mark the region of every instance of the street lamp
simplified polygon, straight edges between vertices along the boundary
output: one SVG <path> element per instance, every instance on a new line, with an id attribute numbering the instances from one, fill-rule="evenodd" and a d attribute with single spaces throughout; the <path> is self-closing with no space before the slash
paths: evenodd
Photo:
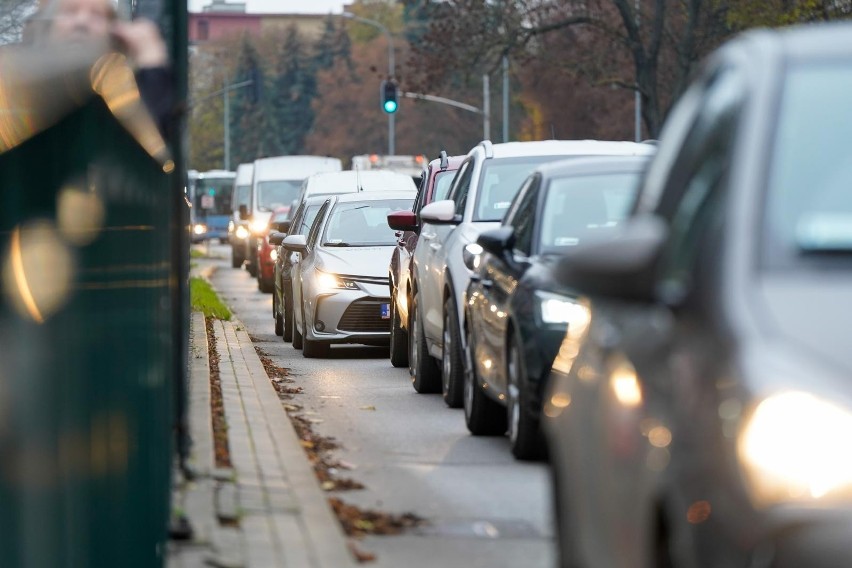
<path id="1" fill-rule="evenodd" d="M 378 29 L 386 35 L 388 44 L 388 76 L 387 81 L 393 81 L 395 76 L 395 62 L 393 42 L 390 31 L 380 22 L 370 19 L 361 17 L 351 12 L 342 12 L 342 17 L 372 26 Z M 388 155 L 395 155 L 395 113 L 388 113 Z"/>

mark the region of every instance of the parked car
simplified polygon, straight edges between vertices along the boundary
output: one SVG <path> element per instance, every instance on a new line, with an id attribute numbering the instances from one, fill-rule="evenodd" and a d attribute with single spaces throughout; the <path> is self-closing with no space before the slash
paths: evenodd
<path id="1" fill-rule="evenodd" d="M 544 442 L 539 426 L 542 394 L 577 300 L 576 294 L 559 283 L 553 273 L 560 256 L 586 239 L 610 231 L 627 215 L 635 199 L 637 186 L 648 156 L 590 158 L 556 162 L 539 167 L 523 184 L 500 228 L 480 233 L 477 244 L 468 245 L 464 256 L 469 269 L 473 271 L 466 296 L 466 322 L 464 407 L 467 426 L 473 434 L 503 434 L 507 426 L 512 453 L 519 459 L 538 459 L 543 456 Z"/>
<path id="2" fill-rule="evenodd" d="M 299 204 L 309 197 L 317 195 L 332 195 L 346 193 L 382 191 L 409 191 L 416 196 L 417 188 L 410 176 L 395 172 L 378 170 L 370 171 L 347 170 L 345 171 L 324 173 L 311 176 L 305 180 L 300 189 L 298 200 Z"/>
<path id="3" fill-rule="evenodd" d="M 228 239 L 231 246 L 232 268 L 240 268 L 245 261 L 247 245 L 246 241 L 249 236 L 249 225 L 247 221 L 241 219 L 240 214 L 241 205 L 248 208 L 251 202 L 251 185 L 253 169 L 253 162 L 238 165 L 235 176 L 231 201 L 232 212 L 228 225 Z"/>
<path id="4" fill-rule="evenodd" d="M 265 236 L 271 212 L 279 207 L 289 207 L 299 194 L 304 180 L 315 173 L 340 171 L 342 167 L 340 159 L 321 156 L 279 156 L 255 160 L 253 171 L 250 206 L 240 212 L 240 218 L 249 222 L 249 235 L 246 241 L 246 264 L 251 275 L 256 277 L 258 268 L 257 255 L 257 240 Z"/>
<path id="5" fill-rule="evenodd" d="M 258 238 L 257 252 L 258 264 L 257 278 L 259 292 L 268 293 L 273 292 L 274 284 L 274 266 L 278 257 L 278 244 L 273 244 L 270 240 L 270 236 L 276 232 L 285 232 L 289 229 L 290 223 L 290 207 L 280 207 L 275 210 L 270 218 L 267 228 L 266 234 Z"/>
<path id="6" fill-rule="evenodd" d="M 404 367 L 408 365 L 408 329 L 409 313 L 408 308 L 411 298 L 411 259 L 419 238 L 419 214 L 421 209 L 433 201 L 445 199 L 448 193 L 452 179 L 465 156 L 448 156 L 443 150 L 440 158 L 432 161 L 428 164 L 421 177 L 421 184 L 412 210 L 393 213 L 388 216 L 388 225 L 397 231 L 399 236 L 398 245 L 393 252 L 389 268 L 389 273 L 391 300 L 391 320 L 390 357 L 392 365 L 396 367 Z"/>
<path id="7" fill-rule="evenodd" d="M 847 566 L 852 555 L 852 463 L 848 449 L 852 433 L 852 356 L 848 341 L 852 307 L 852 106 L 852 26 L 845 24 L 748 33 L 714 53 L 669 115 L 632 216 L 619 226 L 613 239 L 579 244 L 559 265 L 561 283 L 586 294 L 574 311 L 553 369 L 552 383 L 543 410 L 554 475 L 561 565 L 610 568 L 644 566 L 710 567 L 727 566 L 816 567 Z"/>
<path id="8" fill-rule="evenodd" d="M 419 212 L 422 225 L 419 244 L 414 253 L 414 293 L 410 310 L 412 337 L 410 343 L 409 364 L 415 390 L 419 392 L 442 392 L 445 402 L 452 407 L 462 406 L 463 378 L 464 296 L 471 272 L 464 264 L 462 252 L 465 246 L 473 242 L 482 231 L 498 227 L 525 178 L 539 165 L 573 156 L 616 155 L 645 155 L 653 152 L 653 146 L 629 142 L 575 141 L 544 141 L 495 144 L 485 140 L 471 150 L 454 178 L 447 200 L 434 201 Z"/>
<path id="9" fill-rule="evenodd" d="M 277 257 L 274 267 L 273 314 L 276 335 L 282 336 L 284 341 L 293 341 L 293 310 L 292 275 L 295 265 L 300 261 L 300 253 L 288 251 L 279 245 Z M 287 233 L 270 236 L 271 243 L 281 245 L 286 235 L 307 235 L 322 205 L 328 200 L 328 196 L 314 196 L 306 199 L 296 210 Z M 301 348 L 301 344 L 294 347 Z"/>
<path id="10" fill-rule="evenodd" d="M 326 355 L 332 343 L 359 343 L 373 345 L 387 345 L 389 340 L 390 320 L 387 273 L 387 261 L 396 242 L 393 232 L 387 225 L 387 213 L 411 208 L 414 198 L 409 191 L 398 192 L 362 192 L 330 197 L 320 210 L 308 235 L 288 235 L 283 242 L 284 248 L 302 254 L 293 278 L 294 318 L 294 346 L 301 339 L 304 357 L 318 357 Z"/>

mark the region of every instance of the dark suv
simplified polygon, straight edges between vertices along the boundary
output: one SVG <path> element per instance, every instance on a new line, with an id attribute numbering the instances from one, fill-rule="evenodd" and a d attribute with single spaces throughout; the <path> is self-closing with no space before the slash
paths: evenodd
<path id="1" fill-rule="evenodd" d="M 391 298 L 391 325 L 390 356 L 392 365 L 396 367 L 404 367 L 408 365 L 408 313 L 411 297 L 411 275 L 410 266 L 412 257 L 419 238 L 419 214 L 421 209 L 433 201 L 446 199 L 454 174 L 464 160 L 464 156 L 449 157 L 446 152 L 442 151 L 439 158 L 431 161 L 424 171 L 413 210 L 393 213 L 387 216 L 390 227 L 398 231 L 398 246 L 394 249 L 389 268 L 389 279 Z"/>

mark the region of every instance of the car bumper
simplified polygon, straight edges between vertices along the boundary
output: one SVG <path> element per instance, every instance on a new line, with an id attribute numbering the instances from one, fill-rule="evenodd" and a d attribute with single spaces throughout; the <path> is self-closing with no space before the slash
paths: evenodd
<path id="1" fill-rule="evenodd" d="M 782 519 L 775 519 L 767 535 L 754 549 L 752 553 L 751 566 L 758 568 L 794 568 L 807 566 L 809 568 L 827 568 L 849 565 L 849 560 L 852 556 L 852 509 L 841 511 L 834 510 L 802 513 L 784 514 Z"/>
<path id="2" fill-rule="evenodd" d="M 535 407 L 537 413 L 540 409 L 543 396 L 546 389 L 553 362 L 557 355 L 565 335 L 566 328 L 559 328 L 551 326 L 544 329 L 540 328 L 529 331 L 527 336 L 522 338 L 523 344 L 525 369 L 530 389 L 530 404 Z"/>
<path id="3" fill-rule="evenodd" d="M 316 294 L 311 303 L 307 308 L 305 337 L 311 340 L 332 343 L 357 343 L 383 345 L 389 344 L 390 332 L 390 300 L 387 296 L 387 286 L 369 285 L 366 290 L 322 291 Z"/>

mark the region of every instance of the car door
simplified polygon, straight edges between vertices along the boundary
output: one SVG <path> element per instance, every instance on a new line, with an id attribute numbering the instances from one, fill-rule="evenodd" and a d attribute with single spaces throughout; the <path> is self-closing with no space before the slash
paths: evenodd
<path id="1" fill-rule="evenodd" d="M 481 311 L 479 336 L 476 338 L 491 364 L 483 377 L 498 395 L 505 394 L 507 387 L 507 355 L 508 335 L 511 323 L 511 299 L 521 277 L 529 265 L 529 256 L 531 255 L 541 176 L 535 173 L 525 181 L 508 213 L 503 225 L 512 227 L 514 232 L 514 243 L 512 249 L 502 257 L 486 254 L 484 274 L 481 283 L 483 299 L 480 303 L 485 309 Z"/>
<path id="2" fill-rule="evenodd" d="M 457 228 L 452 225 L 441 225 L 423 224 L 415 255 L 419 285 L 418 290 L 420 294 L 420 312 L 423 317 L 424 334 L 434 356 L 440 356 L 443 327 L 443 293 L 445 286 L 446 249 L 445 244 L 449 235 Z M 464 163 L 457 174 L 448 197 L 456 203 L 456 214 L 463 215 L 466 201 L 472 180 L 474 162 L 472 158 Z M 417 262 L 418 256 L 421 261 Z"/>
<path id="3" fill-rule="evenodd" d="M 305 296 L 305 278 L 310 276 L 310 270 L 312 270 L 312 257 L 318 241 L 319 234 L 330 206 L 330 201 L 326 201 L 319 210 L 312 224 L 307 236 L 307 249 L 305 253 L 300 255 L 299 261 L 293 265 L 293 299 L 294 315 L 296 326 L 305 334 L 301 324 L 307 319 L 303 315 Z"/>

